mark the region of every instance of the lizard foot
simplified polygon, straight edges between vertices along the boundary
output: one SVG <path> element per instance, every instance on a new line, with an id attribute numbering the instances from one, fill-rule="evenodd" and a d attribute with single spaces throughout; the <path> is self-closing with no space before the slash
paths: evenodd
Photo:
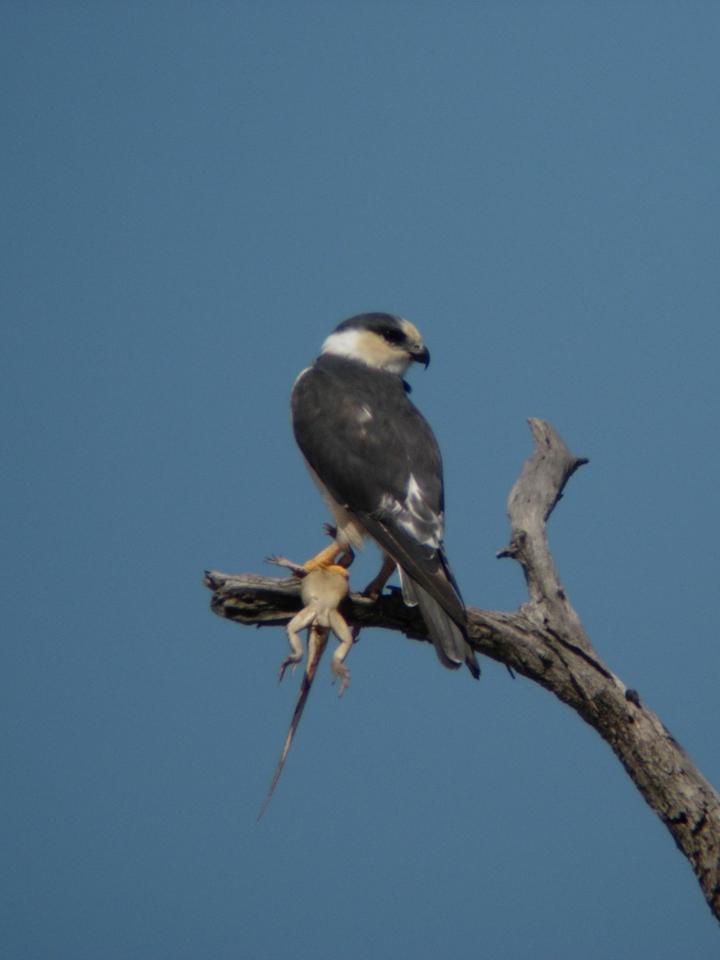
<path id="1" fill-rule="evenodd" d="M 332 669 L 334 676 L 333 684 L 336 680 L 340 679 L 340 684 L 338 692 L 338 697 L 342 697 L 350 682 L 350 673 L 348 669 L 344 664 L 332 662 Z"/>
<path id="2" fill-rule="evenodd" d="M 302 659 L 302 655 L 298 656 L 294 655 L 288 655 L 282 662 L 279 670 L 278 681 L 279 684 L 282 680 L 288 667 L 290 667 L 292 672 L 293 672 Z"/>

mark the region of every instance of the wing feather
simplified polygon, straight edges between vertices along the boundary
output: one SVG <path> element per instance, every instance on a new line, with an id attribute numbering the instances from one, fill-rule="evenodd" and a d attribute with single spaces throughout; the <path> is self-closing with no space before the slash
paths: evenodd
<path id="1" fill-rule="evenodd" d="M 425 530 L 423 539 L 433 533 L 441 540 L 443 509 L 442 461 L 437 443 L 428 423 L 407 396 L 400 378 L 339 357 L 322 356 L 297 380 L 292 397 L 293 426 L 298 444 L 311 466 L 338 501 L 352 510 L 396 512 L 398 517 L 409 524 L 413 515 L 411 506 L 416 512 L 415 522 Z M 416 491 L 411 504 L 406 503 L 411 473 L 420 492 Z"/>

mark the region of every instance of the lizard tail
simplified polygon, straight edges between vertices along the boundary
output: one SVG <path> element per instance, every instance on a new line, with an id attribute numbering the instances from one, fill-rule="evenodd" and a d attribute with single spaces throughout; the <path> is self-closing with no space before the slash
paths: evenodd
<path id="1" fill-rule="evenodd" d="M 311 627 L 308 645 L 308 659 L 297 702 L 293 714 L 283 749 L 278 762 L 265 799 L 257 818 L 258 822 L 266 811 L 280 778 L 307 700 L 317 669 L 320 660 L 328 641 L 329 631 L 326 627 L 321 627 L 315 624 Z"/>

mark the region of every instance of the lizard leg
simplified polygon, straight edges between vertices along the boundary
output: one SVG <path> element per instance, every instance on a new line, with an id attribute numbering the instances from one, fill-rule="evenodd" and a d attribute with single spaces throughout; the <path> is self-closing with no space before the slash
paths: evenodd
<path id="1" fill-rule="evenodd" d="M 282 680 L 285 672 L 288 666 L 294 667 L 303 660 L 304 649 L 300 635 L 300 631 L 312 623 L 316 614 L 315 610 L 311 607 L 306 607 L 297 614 L 293 618 L 287 625 L 287 633 L 292 652 L 283 661 L 280 668 L 278 682 Z"/>
<path id="2" fill-rule="evenodd" d="M 340 642 L 332 657 L 331 668 L 335 677 L 340 679 L 339 696 L 342 696 L 350 682 L 350 673 L 344 662 L 354 642 L 353 634 L 344 618 L 336 609 L 329 613 L 330 626 Z"/>
<path id="3" fill-rule="evenodd" d="M 290 569 L 296 576 L 304 576 L 306 572 L 304 567 L 302 564 L 298 564 L 282 556 L 272 555 L 265 558 L 266 563 Z"/>

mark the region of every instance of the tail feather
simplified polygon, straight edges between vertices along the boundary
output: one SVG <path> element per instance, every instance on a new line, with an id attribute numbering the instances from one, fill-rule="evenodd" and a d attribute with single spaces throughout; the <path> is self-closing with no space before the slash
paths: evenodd
<path id="1" fill-rule="evenodd" d="M 413 607 L 418 606 L 418 601 L 413 582 L 408 575 L 406 575 L 402 568 L 398 565 L 396 569 L 399 577 L 403 596 L 403 600 L 406 606 Z"/>
<path id="2" fill-rule="evenodd" d="M 475 655 L 467 640 L 465 608 L 456 582 L 442 548 L 432 549 L 412 541 L 407 532 L 396 526 L 392 527 L 371 513 L 358 513 L 361 524 L 384 552 L 394 559 L 400 572 L 404 600 L 410 607 L 418 605 L 441 663 L 451 669 L 456 669 L 465 663 L 476 680 L 481 673 Z"/>
<path id="3" fill-rule="evenodd" d="M 466 633 L 427 591 L 405 574 L 402 579 L 405 592 L 405 580 L 411 584 L 409 591 L 419 608 L 433 643 L 440 662 L 449 669 L 458 669 L 464 662 L 474 678 L 478 679 L 480 675 L 480 668 L 474 652 L 468 642 Z"/>

